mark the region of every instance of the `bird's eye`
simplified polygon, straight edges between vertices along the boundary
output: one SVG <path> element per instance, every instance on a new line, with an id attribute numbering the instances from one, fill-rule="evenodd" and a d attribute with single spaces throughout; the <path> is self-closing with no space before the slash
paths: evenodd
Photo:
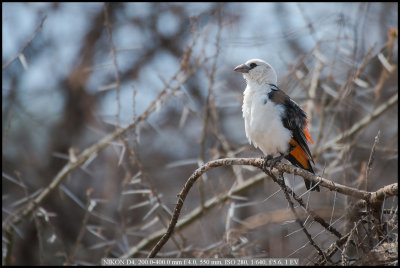
<path id="1" fill-rule="evenodd" d="M 258 65 L 255 63 L 251 63 L 250 66 L 250 68 L 254 68 Z"/>

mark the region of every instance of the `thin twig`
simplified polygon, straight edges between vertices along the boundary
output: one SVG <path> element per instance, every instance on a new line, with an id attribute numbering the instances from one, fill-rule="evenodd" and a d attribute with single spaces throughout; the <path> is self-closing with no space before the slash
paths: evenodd
<path id="1" fill-rule="evenodd" d="M 305 227 L 303 223 L 300 219 L 295 209 L 294 210 L 294 205 L 290 198 L 290 196 L 288 193 L 288 191 L 284 190 L 285 197 L 289 204 L 291 210 L 295 217 L 297 223 L 298 223 L 302 230 L 305 234 L 311 245 L 316 249 L 320 256 L 325 258 L 331 262 L 332 264 L 332 261 L 329 256 L 326 256 L 319 246 L 316 243 L 313 239 L 312 237 Z M 281 186 L 283 190 L 284 189 L 288 187 L 285 186 Z"/>
<path id="2" fill-rule="evenodd" d="M 370 156 L 368 162 L 365 175 L 365 190 L 369 191 L 368 190 L 368 176 L 373 164 L 374 160 L 375 153 L 376 147 L 379 141 L 380 135 L 380 131 L 379 129 L 377 136 L 375 137 L 373 146 L 371 150 Z"/>
<path id="3" fill-rule="evenodd" d="M 104 3 L 104 8 L 105 26 L 106 26 L 110 44 L 113 56 L 113 64 L 115 68 L 116 74 L 116 83 L 115 81 L 117 92 L 116 96 L 117 110 L 117 116 L 116 114 L 117 122 L 118 127 L 120 124 L 120 112 L 121 108 L 120 101 L 120 90 L 121 72 L 119 68 L 118 62 L 117 59 L 117 50 L 114 44 L 113 39 L 112 28 L 111 23 L 109 18 L 109 14 L 108 7 L 111 3 Z"/>
<path id="4" fill-rule="evenodd" d="M 176 224 L 175 230 L 181 230 L 185 227 L 194 222 L 202 216 L 213 208 L 225 202 L 230 199 L 232 195 L 238 195 L 244 192 L 250 188 L 260 184 L 265 178 L 265 174 L 260 173 L 255 176 L 246 180 L 243 184 L 238 185 L 227 193 L 221 194 L 217 196 L 211 198 L 204 202 L 204 208 L 201 205 L 191 210 L 192 211 Z M 140 251 L 152 244 L 158 240 L 164 235 L 167 230 L 165 227 L 164 229 L 154 232 L 149 236 L 145 238 L 138 243 L 120 258 L 126 258 L 134 256 Z"/>
<path id="5" fill-rule="evenodd" d="M 21 213 L 12 215 L 13 218 L 3 221 L 3 227 L 6 232 L 10 232 L 14 228 L 11 226 L 19 224 L 25 217 L 31 214 L 36 207 L 53 191 L 57 188 L 62 181 L 74 170 L 84 164 L 89 158 L 98 153 L 105 148 L 114 140 L 136 126 L 140 122 L 144 120 L 162 104 L 168 100 L 189 78 L 202 63 L 200 62 L 189 70 L 185 70 L 186 75 L 179 80 L 179 83 L 176 87 L 172 88 L 168 91 L 168 87 L 161 91 L 158 96 L 138 118 L 132 123 L 126 127 L 117 129 L 100 140 L 91 146 L 85 149 L 82 153 L 77 156 L 75 161 L 69 161 L 57 174 L 50 183 L 35 199 L 30 202 L 23 208 Z M 180 74 L 182 70 L 179 70 L 176 75 Z"/>
<path id="6" fill-rule="evenodd" d="M 371 114 L 366 116 L 359 121 L 355 124 L 352 127 L 328 142 L 325 143 L 316 153 L 316 155 L 320 155 L 323 152 L 335 146 L 345 139 L 350 137 L 352 136 L 362 129 L 367 126 L 395 104 L 398 102 L 398 92 L 391 97 L 390 96 L 389 100 L 382 104 L 374 110 Z"/>
<path id="7" fill-rule="evenodd" d="M 11 58 L 5 63 L 1 66 L 3 70 L 17 58 L 21 55 L 22 55 L 24 51 L 30 44 L 36 36 L 38 33 L 43 27 L 43 25 L 47 17 L 46 15 L 41 21 L 39 25 L 37 26 L 35 30 L 31 36 L 24 44 L 21 48 L 16 55 Z"/>
<path id="8" fill-rule="evenodd" d="M 92 203 L 93 188 L 89 188 L 86 193 L 87 193 L 87 200 L 85 208 L 85 212 L 80 230 L 73 248 L 66 264 L 66 265 L 70 265 L 74 263 L 74 259 L 80 245 L 82 241 L 84 235 L 86 231 L 88 221 L 92 212 L 90 212 Z"/>
<path id="9" fill-rule="evenodd" d="M 348 264 L 348 262 L 346 258 L 346 252 L 350 244 L 351 238 L 354 232 L 357 230 L 358 226 L 362 221 L 360 220 L 356 223 L 354 223 L 354 226 L 346 236 L 346 242 L 343 247 L 343 249 L 341 255 L 341 261 L 343 266 L 347 266 Z"/>

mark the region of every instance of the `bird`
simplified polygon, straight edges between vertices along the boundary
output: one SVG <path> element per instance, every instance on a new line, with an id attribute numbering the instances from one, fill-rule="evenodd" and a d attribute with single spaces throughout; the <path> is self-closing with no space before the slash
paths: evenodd
<path id="1" fill-rule="evenodd" d="M 270 160 L 270 170 L 272 170 L 273 166 L 284 158 L 294 165 L 315 174 L 311 163 L 315 164 L 308 146 L 308 142 L 313 143 L 308 128 L 308 122 L 307 115 L 296 102 L 291 99 L 288 95 L 277 86 L 277 74 L 270 64 L 260 59 L 252 59 L 234 68 L 234 71 L 241 73 L 247 84 L 243 94 L 243 101 L 242 110 L 245 126 L 245 132 L 249 143 L 260 149 L 265 154 L 263 165 L 265 169 L 266 161 Z M 320 191 L 319 186 L 314 184 L 308 180 L 304 180 L 307 190 Z"/>

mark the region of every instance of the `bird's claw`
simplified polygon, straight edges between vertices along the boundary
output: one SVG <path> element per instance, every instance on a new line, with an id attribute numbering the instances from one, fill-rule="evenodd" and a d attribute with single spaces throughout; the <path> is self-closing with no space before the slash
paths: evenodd
<path id="1" fill-rule="evenodd" d="M 283 156 L 279 156 L 277 157 L 276 157 L 272 159 L 271 160 L 270 169 L 272 169 L 276 164 L 282 160 Z"/>
<path id="2" fill-rule="evenodd" d="M 274 166 L 284 158 L 284 155 L 283 154 L 274 158 L 271 156 L 267 156 L 268 159 L 266 160 L 272 160 L 270 161 L 270 165 L 269 169 L 272 174 L 272 170 Z"/>
<path id="3" fill-rule="evenodd" d="M 266 170 L 267 162 L 270 160 L 269 170 L 272 174 L 272 170 L 274 166 L 284 158 L 284 157 L 283 153 L 282 155 L 275 157 L 270 156 L 272 155 L 268 155 L 264 157 L 263 156 L 263 160 L 262 167 L 265 172 Z"/>
<path id="4" fill-rule="evenodd" d="M 263 159 L 262 167 L 265 172 L 266 169 L 268 159 L 269 160 L 273 159 L 274 158 L 270 155 L 266 155 L 268 156 L 264 156 Z"/>

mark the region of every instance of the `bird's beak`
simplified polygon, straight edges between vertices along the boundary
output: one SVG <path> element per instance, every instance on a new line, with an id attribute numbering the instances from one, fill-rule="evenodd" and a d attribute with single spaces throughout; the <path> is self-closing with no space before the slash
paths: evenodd
<path id="1" fill-rule="evenodd" d="M 242 64 L 238 66 L 234 69 L 234 71 L 244 73 L 248 73 L 250 69 L 250 67 L 245 64 Z"/>

